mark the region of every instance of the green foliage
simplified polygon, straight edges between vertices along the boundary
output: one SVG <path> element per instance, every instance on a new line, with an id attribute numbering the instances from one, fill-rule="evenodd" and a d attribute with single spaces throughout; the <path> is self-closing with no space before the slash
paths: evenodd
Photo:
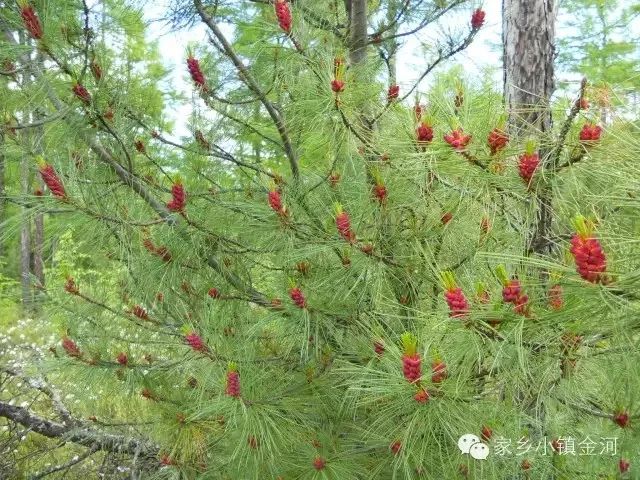
<path id="1" fill-rule="evenodd" d="M 43 354 L 26 368 L 44 375 L 73 402 L 68 408 L 92 431 L 143 438 L 158 446 L 157 456 L 145 459 L 143 478 L 262 479 L 385 479 L 456 478 L 467 468 L 470 478 L 519 478 L 523 456 L 496 454 L 501 438 L 538 444 L 560 437 L 617 437 L 617 455 L 574 456 L 528 452 L 532 478 L 593 478 L 616 475 L 618 457 L 637 458 L 640 379 L 638 337 L 639 254 L 637 132 L 626 120 L 614 118 L 597 141 L 587 143 L 578 139 L 583 125 L 601 118 L 598 105 L 568 114 L 576 100 L 561 99 L 552 106 L 555 128 L 549 132 L 511 133 L 507 146 L 493 155 L 486 140 L 505 116 L 500 96 L 482 79 L 474 82 L 455 70 L 441 74 L 431 90 L 416 94 L 433 124 L 434 140 L 417 144 L 413 97 L 388 103 L 385 66 L 371 46 L 368 60 L 347 69 L 343 93 L 331 91 L 335 58 L 346 54 L 344 45 L 317 17 L 340 29 L 346 17 L 334 2 L 296 1 L 291 7 L 295 19 L 292 38 L 278 30 L 272 5 L 233 3 L 222 5 L 217 21 L 234 25 L 228 42 L 247 68 L 239 74 L 228 51 L 192 44 L 209 89 L 196 91 L 189 135 L 176 139 L 162 114 L 183 100 L 177 91 L 164 96 L 157 85 L 165 76 L 157 46 L 145 43 L 141 12 L 116 1 L 105 3 L 104 37 L 90 40 L 105 73 L 96 81 L 85 68 L 82 43 L 66 43 L 54 27 L 55 11 L 41 10 L 52 61 L 65 57 L 58 69 L 38 70 L 26 85 L 4 84 L 8 108 L 22 124 L 35 104 L 50 118 L 62 106 L 64 114 L 44 124 L 39 135 L 9 137 L 2 147 L 10 167 L 40 150 L 66 188 L 66 199 L 12 189 L 10 197 L 29 206 L 29 215 L 46 214 L 50 256 L 42 317 L 30 327 Z M 581 279 L 569 249 L 577 214 L 592 218 L 606 258 L 606 272 L 597 283 Z M 483 462 L 460 453 L 456 443 L 463 433 L 479 434 L 484 425 L 493 429 L 492 456 Z M 523 182 L 518 166 L 534 135 L 542 161 L 530 183 Z M 543 235 L 548 249 L 530 249 L 543 203 L 549 201 L 553 220 Z M 449 307 L 442 284 L 445 270 L 446 287 L 459 287 L 469 305 L 461 312 Z M 429 2 L 409 13 L 408 28 L 423 15 L 447 14 L 446 3 Z M 176 199 L 176 173 L 186 189 L 186 209 L 170 213 L 164 205 Z M 471 136 L 469 145 L 457 150 L 443 139 L 456 127 Z M 416 349 L 423 377 L 410 382 L 402 369 Z M 72 80 L 81 80 L 93 98 L 86 106 L 71 93 Z M 504 284 L 517 277 L 523 290 L 515 302 L 505 301 Z M 631 413 L 631 424 L 622 429 L 612 420 L 621 409 Z M 68 2 L 59 17 L 83 18 L 76 3 Z M 370 5 L 382 19 L 394 4 Z M 349 218 L 349 228 L 336 219 L 336 203 Z M 7 49 L 13 56 L 36 46 L 27 44 Z M 19 29 L 19 18 L 11 8 L 6 17 Z M 559 308 L 550 292 L 562 288 Z M 496 266 L 503 265 L 507 278 L 496 278 Z M 276 193 L 285 207 L 268 203 Z"/>

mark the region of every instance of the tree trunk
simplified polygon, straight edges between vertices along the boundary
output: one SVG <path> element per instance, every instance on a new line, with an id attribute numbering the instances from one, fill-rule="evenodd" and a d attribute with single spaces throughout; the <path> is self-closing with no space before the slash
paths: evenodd
<path id="1" fill-rule="evenodd" d="M 22 205 L 21 210 L 20 258 L 21 297 L 24 310 L 30 310 L 32 305 L 31 274 L 31 225 L 29 211 L 29 207 Z M 20 176 L 21 194 L 27 197 L 30 192 L 29 156 L 23 155 L 20 164 Z"/>
<path id="2" fill-rule="evenodd" d="M 366 57 L 367 45 L 368 40 L 367 35 L 367 0 L 351 0 L 350 7 L 350 61 L 352 65 L 356 65 L 364 61 Z"/>
<path id="3" fill-rule="evenodd" d="M 503 63 L 504 99 L 509 115 L 509 126 L 512 131 L 533 130 L 545 132 L 551 128 L 551 113 L 548 107 L 550 98 L 554 90 L 554 66 L 556 9 L 554 0 L 503 0 Z"/>
<path id="4" fill-rule="evenodd" d="M 4 254 L 4 244 L 3 237 L 4 233 L 2 230 L 2 224 L 4 220 L 5 200 L 5 160 L 4 155 L 2 152 L 2 148 L 4 144 L 5 136 L 3 132 L 0 132 L 0 259 Z"/>

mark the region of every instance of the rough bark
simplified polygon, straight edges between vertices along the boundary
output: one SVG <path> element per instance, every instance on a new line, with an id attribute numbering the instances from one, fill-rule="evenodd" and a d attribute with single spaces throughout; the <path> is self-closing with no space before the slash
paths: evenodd
<path id="1" fill-rule="evenodd" d="M 6 418 L 27 428 L 31 431 L 47 437 L 60 439 L 96 449 L 116 453 L 120 453 L 145 457 L 157 457 L 159 452 L 157 447 L 139 439 L 102 432 L 86 428 L 76 428 L 57 423 L 33 414 L 27 409 L 0 401 L 0 417 Z"/>
<path id="2" fill-rule="evenodd" d="M 23 306 L 26 310 L 30 309 L 32 305 L 31 272 L 31 224 L 29 207 L 23 206 L 21 209 L 20 249 L 20 268 L 21 290 L 21 298 Z M 30 177 L 29 164 L 29 159 L 25 154 L 20 161 L 20 182 L 22 195 L 29 196 Z"/>
<path id="3" fill-rule="evenodd" d="M 3 144 L 4 146 L 5 136 L 3 132 L 0 132 L 0 257 L 4 257 L 4 233 L 2 228 L 2 224 L 4 220 L 5 200 L 5 159 L 2 150 Z"/>
<path id="4" fill-rule="evenodd" d="M 509 124 L 511 129 L 526 130 L 533 128 L 544 132 L 549 130 L 551 125 L 551 115 L 548 107 L 550 98 L 554 90 L 555 17 L 556 19 L 556 9 L 554 0 L 503 0 L 503 33 L 504 91 L 505 103 L 509 113 Z"/>
<path id="5" fill-rule="evenodd" d="M 552 150 L 544 140 L 545 134 L 552 129 L 552 118 L 549 102 L 554 90 L 555 23 L 557 11 L 557 6 L 555 0 L 503 0 L 503 51 L 504 73 L 504 97 L 509 116 L 509 128 L 511 132 L 523 135 L 534 134 L 543 141 L 539 153 L 544 167 L 549 160 Z M 537 211 L 535 224 L 528 242 L 527 253 L 548 254 L 551 247 L 550 237 L 553 217 L 551 192 L 548 185 L 542 185 L 536 197 Z"/>
<path id="6" fill-rule="evenodd" d="M 365 60 L 367 51 L 367 0 L 351 0 L 350 11 L 350 36 L 349 45 L 350 60 L 351 64 L 355 65 L 359 64 Z"/>

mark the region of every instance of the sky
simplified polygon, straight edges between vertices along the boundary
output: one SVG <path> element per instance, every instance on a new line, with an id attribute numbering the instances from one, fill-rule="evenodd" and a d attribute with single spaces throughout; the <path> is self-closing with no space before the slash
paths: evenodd
<path id="1" fill-rule="evenodd" d="M 189 92 L 192 88 L 186 72 L 185 63 L 187 46 L 191 43 L 207 43 L 207 28 L 200 23 L 191 28 L 173 32 L 169 27 L 158 20 L 167 10 L 168 0 L 159 0 L 145 8 L 145 19 L 149 21 L 147 32 L 148 40 L 157 41 L 165 65 L 170 73 L 165 86 Z M 454 61 L 463 64 L 467 73 L 473 75 L 491 66 L 496 68 L 496 83 L 501 82 L 499 54 L 493 48 L 500 43 L 501 33 L 501 0 L 486 0 L 481 4 L 487 15 L 485 24 L 470 46 L 455 57 Z M 440 29 L 427 27 L 418 38 L 410 37 L 398 54 L 397 70 L 400 87 L 410 87 L 418 76 L 426 61 L 417 54 L 421 51 L 419 40 L 428 41 L 441 35 Z M 169 117 L 175 122 L 174 136 L 188 134 L 186 120 L 193 109 L 190 103 L 178 107 Z M 439 28 L 447 29 L 456 27 L 455 22 L 445 21 Z M 465 12 L 464 25 L 467 25 L 472 9 L 468 8 L 468 18 Z M 428 85 L 428 79 L 423 82 L 422 89 Z M 225 34 L 232 34 L 228 28 Z M 451 66 L 453 62 L 448 62 L 447 67 Z"/>
<path id="2" fill-rule="evenodd" d="M 446 69 L 455 64 L 461 64 L 469 78 L 477 77 L 488 69 L 492 71 L 496 87 L 501 88 L 502 77 L 499 47 L 501 40 L 501 12 L 502 0 L 486 0 L 473 3 L 463 13 L 446 15 L 440 25 L 434 27 L 430 26 L 425 29 L 417 36 L 410 36 L 398 54 L 397 71 L 401 89 L 410 87 L 426 64 L 420 46 L 421 41 L 426 43 L 442 37 L 442 30 L 468 29 L 469 21 L 472 8 L 481 5 L 486 14 L 485 24 L 469 47 L 444 64 Z M 191 28 L 174 32 L 165 24 L 157 20 L 165 14 L 169 0 L 156 0 L 145 7 L 145 17 L 149 22 L 147 38 L 158 42 L 163 61 L 170 73 L 165 87 L 186 92 L 193 91 L 186 72 L 185 63 L 187 46 L 194 42 L 203 44 L 207 42 L 207 34 L 206 27 L 200 23 Z M 192 105 L 187 103 L 174 110 L 170 116 L 176 126 L 174 134 L 181 135 L 189 134 L 186 121 L 192 110 Z M 428 87 L 429 76 L 421 86 L 421 91 Z M 232 32 L 230 28 L 224 28 L 225 34 L 231 36 Z M 635 23 L 634 28 L 640 27 Z"/>

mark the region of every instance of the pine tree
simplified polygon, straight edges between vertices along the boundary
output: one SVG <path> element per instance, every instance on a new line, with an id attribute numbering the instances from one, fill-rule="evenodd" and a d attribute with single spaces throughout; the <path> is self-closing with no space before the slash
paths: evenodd
<path id="1" fill-rule="evenodd" d="M 610 105 L 628 108 L 633 101 L 637 109 L 637 100 L 634 96 L 640 86 L 640 81 L 636 73 L 640 66 L 638 58 L 638 36 L 633 27 L 637 23 L 640 9 L 632 2 L 593 0 L 570 0 L 561 3 L 559 20 L 561 25 L 568 33 L 559 40 L 559 53 L 557 62 L 563 74 L 578 73 L 589 78 L 594 87 L 590 95 L 591 102 L 606 107 Z"/>
<path id="2" fill-rule="evenodd" d="M 571 101 L 552 106 L 556 125 L 522 134 L 507 129 L 499 95 L 469 80 L 452 96 L 450 85 L 436 85 L 416 107 L 409 98 L 419 83 L 391 96 L 375 37 L 362 41 L 362 24 L 354 34 L 354 21 L 388 15 L 386 2 L 345 2 L 290 1 L 214 4 L 196 0 L 179 11 L 204 23 L 211 40 L 186 49 L 183 68 L 200 108 L 217 112 L 207 117 L 193 114 L 193 135 L 177 139 L 163 120 L 161 96 L 146 72 L 159 76 L 156 52 L 145 49 L 140 18 L 128 9 L 124 44 L 101 44 L 82 28 L 73 42 L 56 25 L 54 12 L 24 3 L 2 12 L 3 21 L 26 32 L 55 68 L 51 73 L 34 64 L 32 98 L 44 111 L 44 146 L 41 161 L 20 141 L 11 146 L 29 159 L 47 187 L 44 196 L 14 198 L 65 211 L 74 227 L 47 283 L 47 328 L 53 324 L 58 337 L 36 371 L 50 378 L 43 390 L 60 420 L 45 422 L 43 411 L 0 400 L 0 416 L 40 434 L 122 457 L 144 478 L 288 479 L 575 478 L 627 475 L 635 469 L 639 407 L 638 297 L 640 256 L 637 244 L 637 140 L 623 120 L 597 129 L 598 109 L 583 110 L 584 85 Z M 399 6 L 396 38 L 443 15 L 458 16 L 462 30 L 436 47 L 423 75 L 470 44 L 486 17 L 475 5 L 440 1 Z M 548 193 L 553 222 L 542 238 L 547 248 L 531 250 L 529 242 L 537 224 L 537 194 Z M 472 448 L 492 450 L 487 461 L 459 451 L 458 438 L 472 433 Z M 90 21 L 75 2 L 64 2 L 69 17 Z M 25 107 L 26 95 L 17 86 L 10 92 L 12 105 Z M 58 389 L 80 401 L 68 407 L 59 402 Z M 580 455 L 588 438 L 600 454 Z M 616 453 L 601 447 L 606 438 L 616 438 Z M 115 18 L 124 13 L 116 8 L 106 12 Z"/>

